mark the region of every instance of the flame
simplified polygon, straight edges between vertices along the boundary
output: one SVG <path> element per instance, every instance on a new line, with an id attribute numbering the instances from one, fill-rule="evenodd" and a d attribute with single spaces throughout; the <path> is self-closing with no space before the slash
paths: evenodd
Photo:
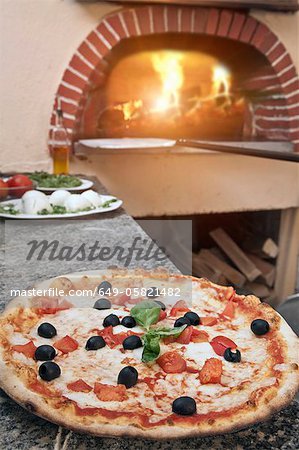
<path id="1" fill-rule="evenodd" d="M 159 74 L 162 84 L 162 89 L 161 96 L 155 101 L 154 110 L 163 112 L 173 106 L 178 107 L 180 98 L 180 90 L 184 81 L 183 69 L 181 64 L 182 54 L 174 52 L 163 52 L 165 53 L 154 54 L 152 57 L 152 62 L 154 70 Z"/>
<path id="2" fill-rule="evenodd" d="M 133 118 L 136 111 L 143 107 L 143 101 L 141 100 L 133 100 L 128 102 L 117 105 L 114 108 L 114 110 L 119 110 L 123 112 L 125 121 L 130 120 Z"/>
<path id="3" fill-rule="evenodd" d="M 146 120 L 146 116 L 150 120 L 157 114 L 168 114 L 170 119 L 179 116 L 194 117 L 195 114 L 202 114 L 203 108 L 217 108 L 218 112 L 221 108 L 226 111 L 228 107 L 232 106 L 231 101 L 232 95 L 230 91 L 232 83 L 230 71 L 223 65 L 217 64 L 215 59 L 210 66 L 212 66 L 212 89 L 205 87 L 207 76 L 209 70 L 203 78 L 204 88 L 204 95 L 200 93 L 192 96 L 192 91 L 188 99 L 185 94 L 183 99 L 181 99 L 181 90 L 185 81 L 182 61 L 185 56 L 183 52 L 163 51 L 164 52 L 153 53 L 151 57 L 151 62 L 152 66 L 159 78 L 161 83 L 161 87 L 153 103 L 150 97 L 150 89 L 144 100 L 140 99 L 131 100 L 119 103 L 112 106 L 114 110 L 122 111 L 124 120 L 126 122 L 139 119 Z M 200 89 L 201 78 L 192 82 L 198 83 Z M 189 86 L 187 85 L 184 94 L 188 91 Z"/>
<path id="4" fill-rule="evenodd" d="M 230 73 L 225 66 L 215 66 L 213 69 L 213 93 L 214 95 L 223 94 L 228 95 L 230 91 L 231 83 L 231 78 Z"/>

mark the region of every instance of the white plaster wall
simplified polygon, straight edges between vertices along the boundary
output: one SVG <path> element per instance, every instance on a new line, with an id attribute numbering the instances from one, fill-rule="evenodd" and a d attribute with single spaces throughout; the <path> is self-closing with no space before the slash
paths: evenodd
<path id="1" fill-rule="evenodd" d="M 47 151 L 47 138 L 50 114 L 55 93 L 65 68 L 80 43 L 99 22 L 102 16 L 119 7 L 111 4 L 81 2 L 74 0 L 0 0 L 0 134 L 0 171 L 22 171 L 36 169 L 49 169 L 51 166 Z M 211 195 L 222 210 L 224 198 L 221 194 L 221 183 L 215 191 L 213 187 L 213 172 L 209 171 L 214 165 L 220 168 L 223 161 L 234 175 L 241 167 L 245 175 L 248 170 L 255 172 L 254 161 L 257 168 L 261 164 L 259 160 L 251 160 L 250 167 L 238 159 L 227 157 L 209 167 L 209 159 L 182 155 L 152 158 L 152 155 L 128 156 L 106 156 L 102 155 L 84 163 L 76 161 L 72 162 L 72 171 L 94 173 L 100 176 L 110 190 L 123 198 L 128 211 L 137 216 L 175 212 L 191 213 L 208 204 L 208 199 L 203 195 L 202 168 L 204 166 L 204 178 L 207 183 L 212 183 Z M 269 182 L 259 187 L 265 190 L 265 203 L 270 207 L 275 199 L 284 207 L 298 204 L 298 169 L 291 165 L 281 171 L 279 166 L 275 165 Z M 298 29 L 298 15 L 289 14 L 285 15 L 255 11 L 253 14 L 275 31 L 287 47 L 298 67 L 298 35 L 294 30 Z M 242 174 L 240 174 L 241 187 L 233 190 L 233 201 L 227 198 L 226 210 L 245 205 L 246 184 L 242 187 Z M 259 176 L 264 176 L 271 171 L 271 165 L 262 164 L 263 169 Z M 283 182 L 288 177 L 287 189 L 279 193 L 278 185 Z M 284 175 L 279 177 L 279 182 L 275 189 L 270 187 L 280 173 Z M 264 202 L 248 201 L 252 208 Z M 258 190 L 251 194 L 259 200 Z M 228 183 L 227 177 L 223 182 Z"/>
<path id="2" fill-rule="evenodd" d="M 100 3 L 82 3 L 75 0 L 0 0 L 0 130 L 0 171 L 50 168 L 50 162 L 47 150 L 47 138 L 50 115 L 56 91 L 66 66 L 77 48 L 87 35 L 99 22 L 102 16 L 117 7 Z"/>
<path id="3" fill-rule="evenodd" d="M 268 26 L 279 38 L 286 47 L 294 63 L 299 71 L 299 13 L 294 14 L 292 13 L 281 14 L 267 11 L 257 10 L 251 13 L 251 15 L 261 22 Z"/>

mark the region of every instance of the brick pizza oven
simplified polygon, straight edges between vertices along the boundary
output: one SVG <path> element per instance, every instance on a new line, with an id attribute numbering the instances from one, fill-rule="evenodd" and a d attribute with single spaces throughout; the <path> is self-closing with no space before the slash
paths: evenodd
<path id="1" fill-rule="evenodd" d="M 297 165 L 292 163 L 191 149 L 178 144 L 175 148 L 108 150 L 82 145 L 79 140 L 103 138 L 136 137 L 192 138 L 287 152 L 299 152 L 299 81 L 295 63 L 289 50 L 292 40 L 298 38 L 295 28 L 290 42 L 282 41 L 270 27 L 284 12 L 272 12 L 271 20 L 259 20 L 268 17 L 253 10 L 227 9 L 214 7 L 152 4 L 145 6 L 124 6 L 103 17 L 80 44 L 70 60 L 57 89 L 64 114 L 64 121 L 75 147 L 72 165 L 73 172 L 97 175 L 109 191 L 123 199 L 126 208 L 135 218 L 176 217 L 192 218 L 199 232 L 194 238 L 196 253 L 207 245 L 212 228 L 223 227 L 227 233 L 242 244 L 243 233 L 234 229 L 236 223 L 258 223 L 263 238 L 271 237 L 278 246 L 278 256 L 270 261 L 276 268 L 276 277 L 273 283 L 277 304 L 294 291 L 298 259 L 299 195 L 299 174 Z M 161 102 L 161 82 L 159 70 L 153 71 L 153 60 L 166 51 L 177 55 L 185 74 L 184 83 L 180 85 L 180 101 L 175 110 L 168 108 L 159 112 L 153 107 L 152 98 Z M 225 68 L 230 75 L 217 84 L 213 78 L 215 67 Z M 51 119 L 51 128 L 55 119 L 56 100 Z"/>
<path id="2" fill-rule="evenodd" d="M 99 122 L 102 112 L 110 109 L 113 105 L 107 104 L 106 88 L 117 56 L 117 62 L 126 54 L 146 48 L 152 49 L 175 48 L 186 50 L 191 48 L 198 51 L 203 48 L 204 52 L 218 57 L 224 65 L 228 62 L 237 79 L 233 90 L 245 96 L 245 105 L 242 110 L 242 121 L 236 107 L 229 117 L 221 117 L 214 130 L 222 123 L 223 132 L 215 136 L 217 139 L 236 140 L 275 140 L 292 142 L 297 152 L 299 148 L 299 82 L 295 66 L 285 46 L 271 30 L 248 13 L 225 9 L 181 6 L 158 6 L 154 5 L 120 10 L 105 17 L 80 45 L 71 60 L 63 76 L 57 91 L 62 100 L 62 106 L 65 113 L 65 123 L 74 140 L 79 138 L 108 137 L 115 137 L 127 134 L 140 136 L 138 124 L 122 132 L 113 128 L 99 131 Z M 224 129 L 234 126 L 232 118 L 235 114 L 236 131 L 227 136 Z M 202 133 L 192 134 L 192 137 L 213 138 L 213 132 Z M 218 119 L 213 114 L 203 123 L 203 128 L 208 129 L 210 121 Z M 146 135 L 153 135 L 158 126 L 154 123 Z M 163 136 L 163 132 L 158 130 L 158 135 L 164 137 L 172 137 L 171 130 Z M 119 117 L 112 113 L 110 122 L 115 123 Z M 180 130 L 186 138 L 189 132 L 185 129 Z M 137 98 L 122 99 L 122 103 L 128 102 Z M 202 116 L 207 117 L 206 110 Z M 131 84 L 136 83 L 133 77 Z M 149 122 L 147 116 L 144 122 Z"/>

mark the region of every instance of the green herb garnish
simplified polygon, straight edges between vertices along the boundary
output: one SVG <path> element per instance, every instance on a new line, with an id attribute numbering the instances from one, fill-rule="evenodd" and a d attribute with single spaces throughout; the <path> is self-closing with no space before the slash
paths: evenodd
<path id="1" fill-rule="evenodd" d="M 46 172 L 40 171 L 41 172 L 36 172 L 29 174 L 29 178 L 33 181 L 37 183 L 38 187 L 49 188 L 71 188 L 78 187 L 82 185 L 82 181 L 78 177 L 71 175 L 62 175 L 64 174 L 58 175 L 50 174 Z"/>
<path id="2" fill-rule="evenodd" d="M 67 211 L 66 207 L 57 205 L 53 205 L 52 208 L 52 213 L 55 214 L 66 214 L 67 212 Z"/>
<path id="3" fill-rule="evenodd" d="M 106 208 L 110 206 L 110 204 L 114 203 L 118 200 L 115 198 L 108 200 L 101 205 L 102 208 Z"/>
<path id="4" fill-rule="evenodd" d="M 52 208 L 52 210 L 50 211 L 46 209 L 44 209 L 38 212 L 37 214 L 40 215 L 44 215 L 61 214 L 66 214 L 67 212 L 66 208 L 63 206 L 53 205 Z"/>
<path id="5" fill-rule="evenodd" d="M 20 211 L 16 209 L 14 205 L 9 203 L 10 204 L 1 205 L 0 203 L 0 213 L 14 215 L 20 214 Z"/>
<path id="6" fill-rule="evenodd" d="M 180 327 L 170 328 L 150 328 L 151 325 L 157 323 L 161 309 L 161 307 L 156 303 L 152 301 L 146 301 L 146 300 L 139 303 L 132 308 L 130 312 L 131 315 L 139 325 L 147 330 L 146 334 L 142 336 L 142 339 L 144 344 L 142 356 L 142 362 L 148 362 L 153 361 L 160 355 L 160 339 L 166 337 L 171 336 L 178 337 L 186 327 L 186 324 Z"/>
<path id="7" fill-rule="evenodd" d="M 142 338 L 144 345 L 142 356 L 142 362 L 150 362 L 155 360 L 159 356 L 160 352 L 160 339 L 169 336 L 178 337 L 186 327 L 188 325 L 184 325 L 180 327 L 168 328 L 154 328 L 147 332 Z"/>
<path id="8" fill-rule="evenodd" d="M 63 206 L 54 205 L 53 204 L 51 212 L 46 209 L 44 209 L 38 212 L 37 214 L 40 215 L 46 215 L 63 214 L 76 213 L 88 211 L 95 209 L 94 207 L 89 207 L 75 211 L 69 211 Z"/>
<path id="9" fill-rule="evenodd" d="M 151 325 L 157 322 L 161 309 L 161 307 L 156 303 L 152 301 L 146 301 L 146 300 L 139 303 L 132 308 L 130 314 L 134 318 L 136 322 L 148 331 Z"/>

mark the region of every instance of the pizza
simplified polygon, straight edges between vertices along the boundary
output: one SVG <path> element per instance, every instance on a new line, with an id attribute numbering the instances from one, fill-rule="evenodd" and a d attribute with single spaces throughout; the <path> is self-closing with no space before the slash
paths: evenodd
<path id="1" fill-rule="evenodd" d="M 37 285 L 45 295 L 33 291 L 12 300 L 1 316 L 0 349 L 0 386 L 17 402 L 31 412 L 60 425 L 75 430 L 103 436 L 139 436 L 156 439 L 218 434 L 238 430 L 268 418 L 291 401 L 299 386 L 298 355 L 298 339 L 282 317 L 267 304 L 252 296 L 238 295 L 232 287 L 219 286 L 207 280 L 159 272 L 117 270 L 104 272 L 98 271 L 72 274 L 54 278 Z"/>

